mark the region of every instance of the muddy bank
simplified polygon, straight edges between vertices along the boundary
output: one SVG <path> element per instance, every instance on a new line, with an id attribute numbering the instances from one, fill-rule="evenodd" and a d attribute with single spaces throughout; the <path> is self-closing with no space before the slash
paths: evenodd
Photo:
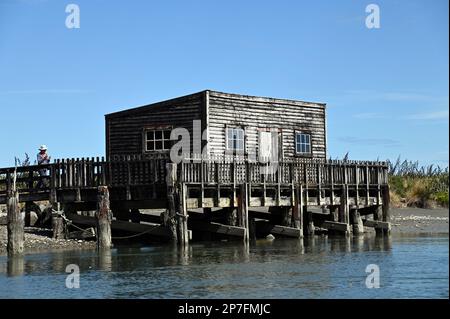
<path id="1" fill-rule="evenodd" d="M 72 250 L 81 249 L 92 249 L 96 247 L 95 241 L 74 240 L 72 239 L 66 240 L 62 239 L 58 240 L 50 238 L 52 234 L 51 230 L 32 227 L 25 227 L 25 241 L 24 245 L 25 253 L 30 253 L 42 251 L 55 250 L 61 250 L 68 249 Z M 0 226 L 0 255 L 6 254 L 7 250 L 7 226 Z"/>
<path id="2" fill-rule="evenodd" d="M 391 215 L 392 233 L 428 233 L 430 234 L 449 233 L 449 209 L 438 208 L 434 209 L 408 208 L 391 208 Z"/>

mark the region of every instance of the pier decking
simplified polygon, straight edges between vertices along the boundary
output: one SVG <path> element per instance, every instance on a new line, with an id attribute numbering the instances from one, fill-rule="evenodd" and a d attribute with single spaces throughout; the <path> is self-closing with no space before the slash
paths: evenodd
<path id="1" fill-rule="evenodd" d="M 97 210 L 99 187 L 106 187 L 109 193 L 110 207 L 113 213 L 112 228 L 134 232 L 147 232 L 157 236 L 177 240 L 181 243 L 187 243 L 192 233 L 195 239 L 197 233 L 212 233 L 249 239 L 257 234 L 274 233 L 282 236 L 297 237 L 312 235 L 316 231 L 341 232 L 346 234 L 362 232 L 363 226 L 373 227 L 380 233 L 388 233 L 390 228 L 389 219 L 389 190 L 386 162 L 324 160 L 320 159 L 296 159 L 273 163 L 262 163 L 236 159 L 216 161 L 199 159 L 173 164 L 167 156 L 138 156 L 116 157 L 107 161 L 102 157 L 58 160 L 51 164 L 37 166 L 17 167 L 16 185 L 20 202 L 50 201 L 56 210 L 63 210 L 68 218 L 79 224 L 93 225 L 95 219 L 76 215 L 78 211 Z M 1 168 L 0 173 L 0 204 L 6 204 L 12 187 L 15 168 Z M 161 209 L 165 211 L 162 217 L 139 213 L 144 209 Z M 41 170 L 46 170 L 46 176 L 39 176 Z"/>

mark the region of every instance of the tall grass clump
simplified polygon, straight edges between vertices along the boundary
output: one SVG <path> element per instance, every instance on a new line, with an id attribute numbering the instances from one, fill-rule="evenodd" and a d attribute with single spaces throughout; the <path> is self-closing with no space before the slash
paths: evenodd
<path id="1" fill-rule="evenodd" d="M 443 168 L 437 165 L 420 166 L 418 161 L 401 160 L 399 156 L 395 162 L 387 161 L 389 169 L 389 182 L 391 189 L 391 201 L 394 206 L 404 206 L 430 208 L 438 206 L 445 207 L 449 207 L 449 167 Z"/>

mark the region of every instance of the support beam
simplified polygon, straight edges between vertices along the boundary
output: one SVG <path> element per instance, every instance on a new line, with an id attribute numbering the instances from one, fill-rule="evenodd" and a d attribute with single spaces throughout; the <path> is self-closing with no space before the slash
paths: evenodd
<path id="1" fill-rule="evenodd" d="M 261 220 L 255 222 L 257 231 L 258 233 L 262 232 L 265 233 L 269 233 L 275 235 L 279 235 L 283 237 L 299 238 L 303 238 L 303 234 L 301 233 L 301 229 L 297 228 L 289 227 L 278 225 L 274 225 L 267 221 Z"/>
<path id="2" fill-rule="evenodd" d="M 196 231 L 207 232 L 228 235 L 228 236 L 241 237 L 241 238 L 245 237 L 245 229 L 242 227 L 226 225 L 214 222 L 198 221 L 190 219 L 188 223 L 189 229 L 195 232 Z"/>
<path id="3" fill-rule="evenodd" d="M 112 214 L 110 210 L 110 204 L 108 186 L 99 186 L 98 189 L 97 212 L 96 211 L 97 225 L 97 245 L 98 249 L 108 249 L 112 247 L 111 224 L 112 218 Z"/>
<path id="4" fill-rule="evenodd" d="M 350 232 L 350 227 L 348 224 L 344 223 L 329 221 L 325 221 L 319 226 L 322 228 L 329 230 L 337 231 L 346 233 L 346 234 Z"/>
<path id="5" fill-rule="evenodd" d="M 384 233 L 389 233 L 391 229 L 391 224 L 388 222 L 379 221 L 373 220 L 363 220 L 363 225 L 366 227 L 371 227 L 376 229 L 374 230 L 379 230 L 380 233 L 386 232 Z"/>

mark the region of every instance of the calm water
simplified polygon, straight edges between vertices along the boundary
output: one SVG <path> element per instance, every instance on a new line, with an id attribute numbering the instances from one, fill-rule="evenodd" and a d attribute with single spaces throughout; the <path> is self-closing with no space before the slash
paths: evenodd
<path id="1" fill-rule="evenodd" d="M 109 254 L 98 255 L 95 251 L 44 253 L 27 255 L 22 258 L 9 260 L 4 256 L 0 256 L 0 298 L 445 298 L 449 298 L 448 269 L 449 247 L 448 236 L 394 236 L 389 239 L 371 237 L 340 239 L 320 237 L 307 241 L 289 240 L 261 241 L 247 247 L 238 243 L 207 243 L 193 244 L 183 253 L 169 246 L 147 247 L 121 247 L 113 249 Z M 65 267 L 69 264 L 77 264 L 80 268 L 80 289 L 67 289 L 65 285 L 66 278 Z M 367 275 L 365 271 L 368 264 L 377 264 L 380 269 L 380 289 L 367 289 L 365 283 Z"/>

